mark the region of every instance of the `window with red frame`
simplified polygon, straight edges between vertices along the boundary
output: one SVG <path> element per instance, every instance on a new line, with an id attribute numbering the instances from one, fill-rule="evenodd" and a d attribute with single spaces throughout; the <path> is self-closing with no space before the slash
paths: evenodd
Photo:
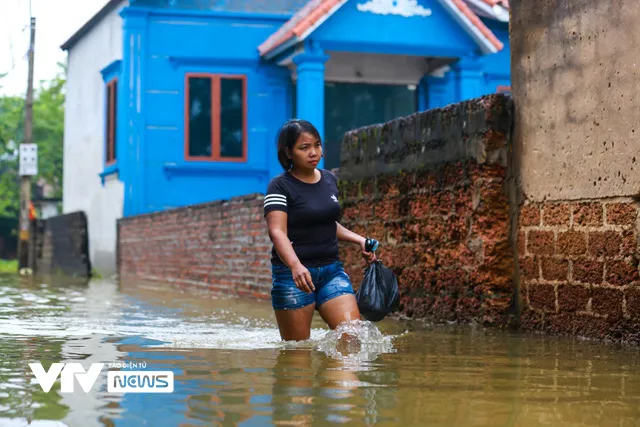
<path id="1" fill-rule="evenodd" d="M 246 76 L 238 75 L 224 75 L 191 73 L 186 75 L 185 90 L 185 156 L 187 160 L 228 161 L 235 161 L 244 162 L 247 158 L 247 135 Z"/>
<path id="2" fill-rule="evenodd" d="M 112 79 L 107 85 L 106 102 L 106 124 L 105 147 L 105 156 L 107 165 L 116 162 L 116 147 L 117 141 L 116 137 L 117 113 L 117 86 L 118 82 L 117 79 Z"/>

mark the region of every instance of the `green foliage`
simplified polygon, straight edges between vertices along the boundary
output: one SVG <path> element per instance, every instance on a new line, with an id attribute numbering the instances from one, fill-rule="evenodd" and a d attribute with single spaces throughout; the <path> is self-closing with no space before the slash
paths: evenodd
<path id="1" fill-rule="evenodd" d="M 6 260 L 0 259 L 0 273 L 9 273 L 16 274 L 18 271 L 18 265 L 17 260 Z"/>
<path id="2" fill-rule="evenodd" d="M 104 278 L 101 272 L 98 270 L 94 268 L 91 271 L 91 277 L 94 279 L 102 279 Z"/>
<path id="3" fill-rule="evenodd" d="M 33 119 L 33 141 L 38 144 L 38 153 L 39 161 L 38 168 L 39 176 L 31 178 L 34 185 L 43 177 L 54 189 L 54 197 L 60 197 L 62 192 L 63 141 L 64 121 L 64 67 L 60 64 L 61 69 L 57 76 L 48 82 L 42 82 L 34 92 Z M 18 146 L 24 139 L 25 100 L 19 97 L 7 96 L 0 96 L 0 216 L 15 217 L 19 212 L 19 183 L 17 150 Z M 13 139 L 15 146 L 9 144 Z"/>
<path id="4" fill-rule="evenodd" d="M 23 100 L 13 97 L 0 97 L 0 216 L 9 217 L 16 217 L 19 212 L 19 186 L 18 175 L 17 146 L 11 146 L 12 139 L 17 144 L 17 138 L 22 138 L 22 132 L 19 128 L 23 121 L 22 114 Z"/>
<path id="5" fill-rule="evenodd" d="M 60 197 L 62 193 L 63 155 L 64 109 L 64 89 L 65 81 L 63 76 L 60 74 L 51 80 L 42 85 L 35 98 L 33 113 L 34 119 L 33 139 L 38 145 L 39 162 L 38 167 L 39 176 L 45 179 L 55 190 L 54 197 Z"/>

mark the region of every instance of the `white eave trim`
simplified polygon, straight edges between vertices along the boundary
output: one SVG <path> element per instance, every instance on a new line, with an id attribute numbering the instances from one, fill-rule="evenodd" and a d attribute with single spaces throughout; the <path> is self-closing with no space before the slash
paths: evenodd
<path id="1" fill-rule="evenodd" d="M 441 4 L 452 16 L 459 24 L 463 26 L 469 34 L 480 47 L 482 52 L 485 54 L 493 53 L 497 53 L 498 49 L 491 42 L 468 18 L 451 0 L 438 0 Z"/>
<path id="2" fill-rule="evenodd" d="M 499 5 L 495 5 L 492 9 L 493 9 L 495 16 L 498 20 L 502 22 L 509 23 L 510 21 L 510 14 L 509 9 L 504 8 L 504 7 Z"/>
<path id="3" fill-rule="evenodd" d="M 509 10 L 500 5 L 494 5 L 493 7 L 489 5 L 482 0 L 466 0 L 475 11 L 479 13 L 488 18 L 492 18 L 502 22 L 508 23 L 510 18 L 509 14 Z"/>

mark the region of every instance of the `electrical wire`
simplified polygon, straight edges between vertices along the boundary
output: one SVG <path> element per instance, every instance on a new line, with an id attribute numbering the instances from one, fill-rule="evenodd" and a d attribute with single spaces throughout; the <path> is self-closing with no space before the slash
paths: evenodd
<path id="1" fill-rule="evenodd" d="M 15 53 L 14 38 L 13 40 L 12 30 L 10 25 L 5 25 L 8 30 L 9 52 L 11 62 L 11 66 L 7 71 L 0 72 L 0 76 L 4 75 L 5 76 L 9 74 L 14 71 L 16 67 Z M 23 11 L 23 5 L 22 0 L 17 0 L 17 6 L 18 11 Z M 29 22 L 30 22 L 32 14 L 32 2 L 33 1 L 29 0 Z M 29 28 L 29 24 L 23 26 L 20 32 L 22 34 Z M 25 60 L 28 55 L 28 51 L 25 55 Z"/>

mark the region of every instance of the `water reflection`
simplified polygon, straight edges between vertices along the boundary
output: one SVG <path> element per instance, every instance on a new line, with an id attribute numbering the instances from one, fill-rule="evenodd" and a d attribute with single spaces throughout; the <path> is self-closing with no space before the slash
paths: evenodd
<path id="1" fill-rule="evenodd" d="M 92 282 L 84 287 L 22 282 L 0 276 L 0 425 L 26 425 L 31 419 L 47 426 L 230 425 L 336 425 L 527 426 L 634 426 L 640 424 L 640 360 L 636 348 L 567 339 L 509 334 L 477 327 L 438 327 L 426 324 L 385 321 L 375 325 L 357 321 L 337 331 L 327 331 L 320 319 L 316 317 L 310 341 L 293 345 L 281 343 L 269 304 L 140 287 L 119 288 L 111 282 Z M 91 392 L 60 393 L 59 380 L 48 394 L 43 392 L 31 373 L 27 363 L 41 360 L 46 370 L 52 362 L 80 361 L 87 370 L 91 362 L 146 362 L 146 370 L 172 370 L 176 379 L 174 394 L 114 394 L 106 390 L 107 369 L 103 370 Z M 340 334 L 346 331 L 357 335 L 361 341 L 356 347 L 338 348 Z"/>

